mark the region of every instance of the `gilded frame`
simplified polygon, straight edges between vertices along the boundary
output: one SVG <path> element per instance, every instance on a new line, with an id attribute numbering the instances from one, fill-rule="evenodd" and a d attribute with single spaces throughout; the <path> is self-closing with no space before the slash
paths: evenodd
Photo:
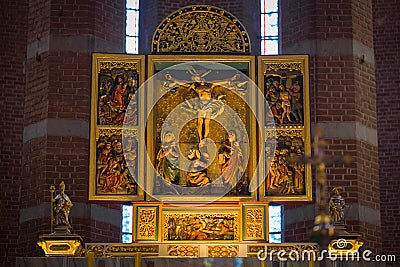
<path id="1" fill-rule="evenodd" d="M 221 220 L 231 221 L 230 231 L 232 231 L 232 239 L 205 239 L 195 240 L 196 243 L 225 242 L 228 240 L 233 243 L 236 243 L 242 241 L 242 222 L 240 204 L 226 205 L 221 204 L 206 206 L 200 206 L 196 207 L 190 206 L 182 207 L 164 206 L 162 212 L 161 241 L 176 244 L 194 241 L 190 237 L 182 240 L 171 237 L 169 232 L 170 220 L 174 220 L 174 223 L 187 220 L 196 219 L 200 220 L 206 218 L 212 223 Z M 193 224 L 188 224 L 193 227 Z"/>
<path id="2" fill-rule="evenodd" d="M 267 156 L 273 158 L 271 166 L 263 165 L 262 175 L 266 178 L 259 188 L 261 200 L 278 202 L 291 201 L 308 201 L 312 200 L 312 185 L 311 164 L 305 163 L 305 158 L 311 156 L 310 123 L 310 108 L 309 75 L 308 55 L 288 55 L 284 56 L 262 56 L 258 57 L 258 86 L 263 93 L 274 117 L 275 122 L 276 132 L 273 137 L 266 127 L 264 142 L 266 149 L 268 146 L 268 138 L 276 138 L 276 147 L 274 155 L 269 154 L 267 150 L 261 154 L 263 162 L 266 162 Z M 288 162 L 288 156 L 295 155 L 295 160 Z M 286 106 L 286 111 L 281 107 Z"/>
<path id="3" fill-rule="evenodd" d="M 216 57 L 212 55 L 148 55 L 148 77 L 150 78 L 158 71 L 163 70 L 163 66 L 168 66 L 182 63 L 186 63 L 199 61 L 204 62 L 213 62 L 231 65 L 240 64 L 245 64 L 247 67 L 248 76 L 255 84 L 255 56 L 250 56 L 220 55 Z M 157 151 L 156 142 L 157 137 L 154 131 L 147 130 L 147 149 L 149 152 L 147 159 L 146 170 L 147 174 L 152 173 L 152 164 L 155 164 Z M 208 202 L 208 196 L 174 196 L 162 195 L 163 200 L 174 202 L 184 202 L 188 200 L 196 202 Z M 248 121 L 248 128 L 250 147 L 258 151 L 256 124 L 255 116 L 251 116 Z M 253 201 L 257 199 L 257 190 L 246 196 L 224 196 L 217 201 Z M 249 154 L 249 161 L 246 173 L 250 177 L 254 174 L 257 161 L 257 153 L 250 153 L 255 151 L 253 149 Z M 149 120 L 147 122 L 147 129 L 154 129 L 158 128 L 153 123 L 156 119 L 154 114 L 152 113 Z M 256 112 L 256 92 L 250 91 L 248 97 Z M 152 95 L 153 90 L 149 90 L 147 97 L 147 107 L 151 106 L 155 95 Z M 146 193 L 152 189 L 148 186 L 146 186 Z M 149 195 L 149 199 L 153 199 Z"/>
<path id="4" fill-rule="evenodd" d="M 159 202 L 142 202 L 138 203 L 133 202 L 132 205 L 133 209 L 132 240 L 135 242 L 161 242 L 162 224 L 162 204 Z"/>
<path id="5" fill-rule="evenodd" d="M 140 130 L 144 122 L 141 118 L 140 110 L 144 105 L 144 98 L 137 99 L 135 92 L 145 79 L 145 56 L 139 55 L 105 54 L 93 53 L 92 58 L 92 75 L 90 141 L 89 178 L 89 200 L 131 201 L 144 199 L 144 192 L 135 181 L 143 179 L 143 168 L 137 168 L 144 165 L 143 157 L 144 135 Z M 129 100 L 136 97 L 136 109 L 137 113 L 129 127 L 123 124 Z M 133 139 L 129 153 L 129 159 L 127 158 L 128 154 L 122 152 L 122 133 L 124 127 L 124 135 L 128 135 Z M 135 173 L 131 174 L 127 167 L 127 162 L 133 163 Z M 118 169 L 118 173 L 114 170 Z"/>
<path id="6" fill-rule="evenodd" d="M 241 225 L 242 229 L 242 241 L 254 241 L 267 242 L 269 239 L 269 202 L 258 202 L 245 202 L 241 203 L 241 213 L 242 221 Z"/>

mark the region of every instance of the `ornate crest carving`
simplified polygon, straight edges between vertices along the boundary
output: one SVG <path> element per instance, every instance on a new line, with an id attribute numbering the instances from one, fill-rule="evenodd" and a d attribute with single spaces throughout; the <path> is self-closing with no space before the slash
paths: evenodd
<path id="1" fill-rule="evenodd" d="M 153 52 L 219 52 L 246 53 L 250 53 L 250 44 L 249 35 L 239 20 L 231 14 L 224 10 L 216 7 L 204 5 L 194 5 L 185 7 L 173 13 L 164 20 L 158 27 L 153 36 Z"/>
<path id="2" fill-rule="evenodd" d="M 265 235 L 264 231 L 265 215 L 265 209 L 264 207 L 261 207 L 257 208 L 247 208 L 246 211 L 245 215 L 246 223 L 245 228 L 246 226 L 246 239 L 263 239 Z"/>
<path id="3" fill-rule="evenodd" d="M 138 214 L 139 228 L 137 232 L 138 237 L 136 238 L 145 240 L 148 239 L 153 240 L 157 238 L 156 235 L 156 226 L 157 228 L 156 221 L 156 208 L 149 208 L 145 209 L 138 209 Z"/>

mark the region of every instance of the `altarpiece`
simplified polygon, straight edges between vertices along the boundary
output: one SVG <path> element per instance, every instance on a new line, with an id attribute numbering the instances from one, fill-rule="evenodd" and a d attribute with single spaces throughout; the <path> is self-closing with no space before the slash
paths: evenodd
<path id="1" fill-rule="evenodd" d="M 301 158 L 310 155 L 310 127 L 308 65 L 308 55 L 276 56 L 250 56 L 250 38 L 240 21 L 228 12 L 212 6 L 190 6 L 173 13 L 160 24 L 153 37 L 153 55 L 93 54 L 91 134 L 89 196 L 90 200 L 115 201 L 133 201 L 134 213 L 133 241 L 150 254 L 176 256 L 239 256 L 254 254 L 256 247 L 247 246 L 240 242 L 268 242 L 268 202 L 311 201 L 311 168 L 300 161 L 289 161 L 290 156 Z M 89 249 L 119 249 L 119 244 L 112 248 L 92 244 Z M 166 248 L 153 246 L 161 242 Z"/>

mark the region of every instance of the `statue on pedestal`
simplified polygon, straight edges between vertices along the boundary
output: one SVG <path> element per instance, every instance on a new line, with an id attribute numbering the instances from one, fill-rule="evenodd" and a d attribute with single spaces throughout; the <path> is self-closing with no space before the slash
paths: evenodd
<path id="1" fill-rule="evenodd" d="M 350 207 L 346 204 L 345 199 L 341 196 L 340 191 L 344 189 L 341 187 L 335 187 L 330 191 L 334 192 L 329 201 L 329 215 L 334 227 L 335 235 L 335 239 L 331 240 L 328 249 L 329 253 L 333 255 L 345 255 L 353 257 L 356 257 L 359 249 L 364 243 L 360 240 L 361 235 L 357 233 L 350 233 L 346 231 L 347 228 L 345 222 L 345 215 L 344 211 Z"/>
<path id="2" fill-rule="evenodd" d="M 72 206 L 73 206 L 72 202 L 68 196 L 65 192 L 65 184 L 63 180 L 60 184 L 60 191 L 58 195 L 53 199 L 52 198 L 53 206 L 53 211 L 52 209 L 53 215 L 53 223 L 57 232 L 60 231 L 67 233 L 70 233 L 70 229 L 72 228 L 69 219 L 69 214 Z"/>
<path id="3" fill-rule="evenodd" d="M 70 229 L 72 229 L 69 218 L 69 214 L 72 206 L 73 206 L 72 202 L 65 192 L 65 184 L 63 180 L 59 186 L 60 192 L 53 199 L 53 194 L 55 191 L 55 186 L 50 186 L 51 200 L 51 234 L 44 234 L 39 236 L 39 241 L 36 242 L 43 250 L 46 256 L 82 256 L 84 253 L 84 243 L 82 239 L 79 235 L 71 233 Z"/>
<path id="4" fill-rule="evenodd" d="M 335 187 L 331 190 L 334 192 L 334 196 L 331 197 L 329 203 L 329 214 L 334 225 L 343 225 L 345 224 L 344 217 L 344 210 L 349 207 L 346 204 L 344 199 L 340 194 L 339 190 L 343 189 L 341 188 L 343 187 Z"/>

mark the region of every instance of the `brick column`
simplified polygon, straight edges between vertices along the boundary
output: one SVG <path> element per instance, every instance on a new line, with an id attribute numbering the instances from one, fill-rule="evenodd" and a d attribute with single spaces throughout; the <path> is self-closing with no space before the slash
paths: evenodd
<path id="1" fill-rule="evenodd" d="M 102 205 L 88 203 L 89 135 L 91 82 L 91 52 L 124 52 L 124 44 L 125 6 L 124 1 L 98 0 L 66 1 L 52 0 L 46 1 L 30 0 L 29 7 L 27 45 L 26 84 L 24 109 L 25 117 L 23 132 L 24 173 L 21 185 L 20 240 L 23 251 L 22 257 L 42 254 L 36 243 L 39 235 L 50 232 L 50 206 L 49 185 L 57 185 L 64 180 L 66 184 L 66 192 L 74 203 L 71 213 L 71 219 L 74 233 L 81 235 L 86 242 L 120 242 L 120 205 Z"/>
<path id="2" fill-rule="evenodd" d="M 400 56 L 399 44 L 400 40 L 400 7 L 398 1 L 393 0 L 389 1 L 373 0 L 374 36 L 374 43 L 376 66 L 377 104 L 378 125 L 379 163 L 380 188 L 381 192 L 381 210 L 383 250 L 384 254 L 396 254 L 400 259 L 400 245 L 399 241 L 400 225 L 400 196 L 399 192 L 400 184 L 399 164 L 400 160 L 400 142 L 399 138 L 400 134 L 400 63 L 398 59 Z"/>
<path id="3" fill-rule="evenodd" d="M 140 2 L 140 41 L 139 52 L 145 54 L 145 53 L 150 54 L 152 46 L 151 45 L 153 34 L 159 24 L 169 15 L 182 7 L 190 5 L 209 5 L 221 8 L 226 10 L 236 17 L 241 21 L 248 32 L 250 37 L 252 54 L 259 54 L 260 48 L 260 30 L 260 16 L 259 12 L 260 8 L 260 4 L 258 0 L 251 0 L 247 1 L 237 0 L 230 1 L 220 0 L 200 0 L 196 1 L 190 0 L 148 0 Z"/>
<path id="4" fill-rule="evenodd" d="M 313 126 L 320 124 L 323 129 L 325 138 L 329 143 L 327 150 L 327 155 L 339 155 L 347 153 L 353 156 L 355 160 L 351 166 L 335 165 L 326 169 L 329 189 L 341 185 L 345 190 L 343 195 L 351 206 L 347 213 L 348 231 L 361 233 L 365 243 L 363 248 L 378 252 L 382 249 L 378 165 L 375 74 L 372 23 L 372 1 L 310 0 L 301 1 L 282 1 L 281 10 L 282 44 L 282 52 L 290 54 L 310 54 L 311 121 Z M 286 242 L 308 240 L 315 214 L 313 204 L 307 205 L 287 206 L 285 214 L 286 220 Z"/>
<path id="5" fill-rule="evenodd" d="M 18 244 L 19 236 L 18 226 L 19 222 L 20 194 L 21 179 L 23 166 L 22 153 L 22 141 L 24 114 L 25 63 L 26 53 L 27 13 L 28 15 L 27 1 L 21 0 L 5 0 L 0 2 L 0 11 L 2 19 L 0 26 L 0 96 L 1 100 L 0 111 L 0 134 L 1 138 L 0 155 L 0 187 L 1 197 L 0 220 L 1 224 L 0 237 L 0 266 L 15 266 L 15 257 L 21 253 Z"/>

